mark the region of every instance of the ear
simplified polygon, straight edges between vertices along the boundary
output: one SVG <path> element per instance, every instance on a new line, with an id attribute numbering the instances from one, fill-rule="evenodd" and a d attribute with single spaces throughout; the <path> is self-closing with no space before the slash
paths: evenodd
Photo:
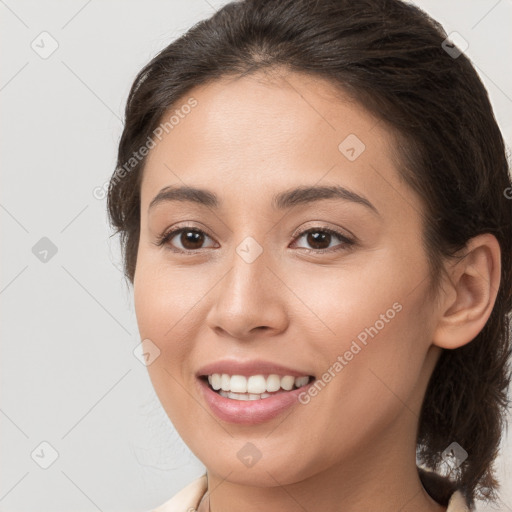
<path id="1" fill-rule="evenodd" d="M 437 326 L 434 332 L 433 345 L 448 349 L 454 349 L 462 346 L 472 341 L 484 327 L 492 311 L 500 285 L 501 263 L 500 246 L 494 235 L 487 233 L 472 238 L 467 244 L 463 252 L 465 256 L 454 264 L 448 272 L 450 276 L 450 282 L 443 286 L 439 312 L 440 316 Z"/>

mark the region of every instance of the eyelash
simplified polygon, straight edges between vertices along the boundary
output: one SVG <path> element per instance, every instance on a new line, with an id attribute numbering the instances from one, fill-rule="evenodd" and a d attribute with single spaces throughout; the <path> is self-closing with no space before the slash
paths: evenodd
<path id="1" fill-rule="evenodd" d="M 299 233 L 294 240 L 300 239 L 301 237 L 310 233 L 321 232 L 327 233 L 340 239 L 343 245 L 332 248 L 322 249 L 310 249 L 302 247 L 300 249 L 309 253 L 321 254 L 326 253 L 347 250 L 356 243 L 355 241 L 348 238 L 340 232 L 330 228 L 317 226 L 317 227 L 309 228 Z M 168 243 L 178 234 L 186 231 L 190 231 L 207 235 L 209 238 L 213 238 L 205 231 L 192 226 L 183 226 L 158 236 L 155 245 L 160 247 L 168 244 L 168 248 L 173 252 L 192 255 L 197 253 L 201 249 L 195 250 L 184 250 L 173 247 Z"/>

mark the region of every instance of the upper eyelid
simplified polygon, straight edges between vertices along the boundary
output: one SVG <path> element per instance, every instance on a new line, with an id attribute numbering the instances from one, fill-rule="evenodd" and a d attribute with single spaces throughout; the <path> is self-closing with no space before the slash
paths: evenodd
<path id="1" fill-rule="evenodd" d="M 309 226 L 297 229 L 296 229 L 289 235 L 295 238 L 296 237 L 303 234 L 311 229 L 324 230 L 334 232 L 334 233 L 356 241 L 357 237 L 346 228 L 331 227 L 326 225 L 325 221 L 318 220 L 308 221 Z M 203 232 L 212 238 L 214 238 L 206 227 L 200 227 L 188 224 L 181 226 L 179 222 L 174 228 L 164 232 L 164 236 L 172 232 L 176 232 L 183 229 L 189 229 Z"/>
<path id="2" fill-rule="evenodd" d="M 355 240 L 357 238 L 351 233 L 347 230 L 343 230 L 339 228 L 333 228 L 328 226 L 322 225 L 315 225 L 317 226 L 312 226 L 300 229 L 293 232 L 291 236 L 294 238 L 301 236 L 311 231 L 325 231 L 345 239 Z M 348 231 L 345 234 L 344 231 Z"/>

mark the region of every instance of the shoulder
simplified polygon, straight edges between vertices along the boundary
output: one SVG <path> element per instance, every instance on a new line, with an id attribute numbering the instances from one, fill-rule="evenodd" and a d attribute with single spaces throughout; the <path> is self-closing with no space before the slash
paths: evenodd
<path id="1" fill-rule="evenodd" d="M 470 512 L 474 510 L 461 490 L 457 488 L 456 484 L 452 481 L 424 467 L 418 467 L 420 479 L 425 489 L 433 499 L 443 506 L 447 507 L 446 512 Z"/>
<path id="2" fill-rule="evenodd" d="M 207 476 L 204 474 L 184 487 L 180 491 L 167 501 L 155 509 L 147 512 L 188 512 L 193 509 L 197 509 L 200 501 L 207 489 Z"/>
<path id="3" fill-rule="evenodd" d="M 190 512 L 190 510 L 197 508 L 201 499 L 207 490 L 207 475 L 205 474 L 183 487 L 180 491 L 167 501 L 155 509 L 147 512 Z M 451 494 L 446 512 L 471 512 L 466 499 L 460 490 L 456 490 Z"/>
<path id="4" fill-rule="evenodd" d="M 456 490 L 452 495 L 449 501 L 447 511 L 445 512 L 470 512 L 470 509 L 464 496 L 460 490 Z"/>

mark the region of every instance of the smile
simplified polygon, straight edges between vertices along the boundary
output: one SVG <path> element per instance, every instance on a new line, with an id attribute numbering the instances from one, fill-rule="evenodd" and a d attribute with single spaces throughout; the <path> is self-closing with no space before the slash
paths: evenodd
<path id="1" fill-rule="evenodd" d="M 258 400 L 268 398 L 274 395 L 300 388 L 308 384 L 312 377 L 304 376 L 297 377 L 289 375 L 283 375 L 272 374 L 266 375 L 262 374 L 247 376 L 215 373 L 207 376 L 207 379 L 211 388 L 223 397 L 235 400 Z"/>
<path id="2" fill-rule="evenodd" d="M 206 403 L 217 418 L 225 422 L 244 425 L 254 425 L 269 421 L 279 416 L 286 410 L 299 403 L 299 395 L 309 388 L 314 382 L 314 377 L 270 374 L 262 374 L 247 376 L 223 374 L 212 374 L 199 377 L 196 381 L 200 387 L 199 391 Z M 214 390 L 214 385 L 219 388 Z"/>

